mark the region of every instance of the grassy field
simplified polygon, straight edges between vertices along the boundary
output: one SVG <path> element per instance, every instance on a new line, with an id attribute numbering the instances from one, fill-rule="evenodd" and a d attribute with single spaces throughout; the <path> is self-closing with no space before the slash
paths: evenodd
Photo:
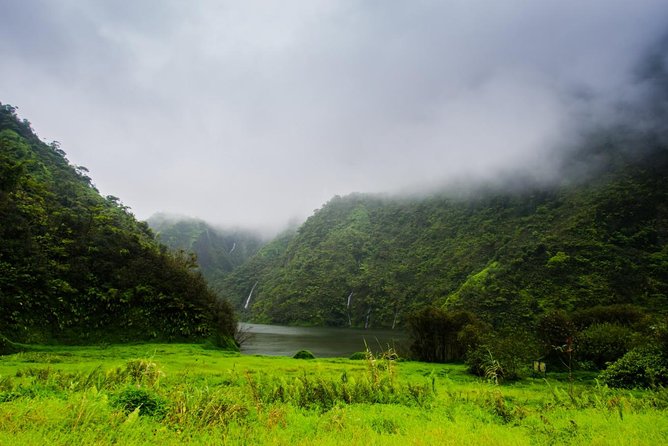
<path id="1" fill-rule="evenodd" d="M 207 349 L 199 345 L 144 344 L 100 347 L 46 347 L 0 358 L 0 445 L 186 444 L 367 445 L 438 445 L 457 444 L 494 445 L 591 444 L 595 445 L 668 444 L 668 391 L 620 391 L 598 386 L 592 376 L 578 375 L 572 387 L 564 375 L 526 379 L 517 383 L 499 385 L 467 375 L 463 366 L 390 361 L 381 358 L 301 360 L 281 357 L 247 356 Z"/>

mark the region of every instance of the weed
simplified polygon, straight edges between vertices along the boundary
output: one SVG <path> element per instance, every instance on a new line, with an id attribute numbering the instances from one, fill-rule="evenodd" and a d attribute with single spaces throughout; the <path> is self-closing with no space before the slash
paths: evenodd
<path id="1" fill-rule="evenodd" d="M 131 381 L 137 384 L 142 384 L 155 385 L 164 374 L 158 367 L 157 364 L 149 360 L 143 359 L 138 359 L 127 362 L 126 367 L 126 373 Z"/>

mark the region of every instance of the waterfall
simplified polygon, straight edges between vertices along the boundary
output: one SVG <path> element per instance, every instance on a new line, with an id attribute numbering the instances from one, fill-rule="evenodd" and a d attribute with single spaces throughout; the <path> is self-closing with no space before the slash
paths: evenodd
<path id="1" fill-rule="evenodd" d="M 365 327 L 363 328 L 368 329 L 369 325 L 371 310 L 371 308 L 369 308 L 366 315 L 365 326 Z"/>
<path id="2" fill-rule="evenodd" d="M 347 314 L 350 328 L 351 326 L 352 328 L 352 322 L 349 309 L 350 307 L 352 297 L 354 293 L 352 290 L 347 299 Z"/>
<path id="3" fill-rule="evenodd" d="M 236 241 L 235 243 L 234 241 L 233 246 L 229 252 L 228 254 L 230 254 L 235 250 L 236 246 Z"/>
<path id="4" fill-rule="evenodd" d="M 248 307 L 250 303 L 253 292 L 258 283 L 257 281 L 256 281 L 251 290 L 248 296 L 244 306 L 244 309 L 248 309 Z"/>

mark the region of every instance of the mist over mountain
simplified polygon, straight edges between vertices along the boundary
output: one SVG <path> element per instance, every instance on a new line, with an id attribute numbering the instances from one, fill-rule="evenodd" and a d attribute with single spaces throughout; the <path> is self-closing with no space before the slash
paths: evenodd
<path id="1" fill-rule="evenodd" d="M 111 6 L 106 0 L 20 1 L 5 1 L 0 19 L 0 52 L 5 67 L 0 96 L 32 120 L 44 140 L 58 139 L 76 164 L 87 166 L 101 192 L 121 197 L 142 220 L 159 211 L 196 216 L 212 223 L 262 229 L 277 233 L 291 217 L 302 221 L 332 196 L 353 193 L 428 194 L 459 185 L 465 189 L 480 183 L 500 182 L 499 178 L 521 176 L 536 182 L 559 182 L 564 173 L 560 167 L 569 152 L 596 135 L 596 130 L 615 126 L 641 133 L 666 123 L 656 111 L 665 107 L 665 94 L 654 89 L 665 69 L 665 37 L 668 19 L 664 0 L 613 2 L 607 0 L 543 2 L 424 1 L 408 3 L 288 1 L 273 5 L 253 0 L 241 2 L 203 0 L 194 5 L 174 0 L 160 1 L 139 0 Z"/>
<path id="2" fill-rule="evenodd" d="M 159 241 L 173 250 L 181 250 L 195 255 L 199 269 L 208 282 L 213 286 L 235 269 L 243 264 L 261 248 L 267 242 L 259 233 L 247 230 L 216 227 L 196 218 L 159 213 L 150 217 L 147 221 L 148 225 L 154 230 Z"/>
<path id="3" fill-rule="evenodd" d="M 573 311 L 602 305 L 633 304 L 664 314 L 668 308 L 668 149 L 653 138 L 647 138 L 637 150 L 621 145 L 612 133 L 609 138 L 581 149 L 571 161 L 575 165 L 597 165 L 596 173 L 558 186 L 536 185 L 511 190 L 481 189 L 458 198 L 440 194 L 424 198 L 400 199 L 363 194 L 335 197 L 314 213 L 296 233 L 277 238 L 224 280 L 223 293 L 237 308 L 244 318 L 260 322 L 367 326 L 401 326 L 408 314 L 427 305 L 472 310 L 496 326 L 531 326 L 540 315 L 557 310 Z"/>

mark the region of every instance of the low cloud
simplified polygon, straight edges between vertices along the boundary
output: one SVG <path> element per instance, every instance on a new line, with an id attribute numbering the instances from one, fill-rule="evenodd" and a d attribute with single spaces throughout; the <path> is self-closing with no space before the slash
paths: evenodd
<path id="1" fill-rule="evenodd" d="M 403 192 L 463 180 L 482 181 L 509 170 L 523 169 L 545 178 L 556 173 L 550 160 L 557 149 L 572 146 L 586 130 L 627 120 L 647 123 L 653 114 L 646 106 L 658 82 L 641 69 L 652 54 L 656 65 L 666 68 L 661 44 L 668 20 L 664 1 L 512 1 L 495 4 L 480 1 L 358 2 L 347 1 L 227 2 L 213 1 L 187 2 L 24 1 L 12 0 L 3 3 L 0 19 L 0 54 L 4 68 L 0 100 L 17 106 L 45 140 L 58 139 L 74 164 L 86 165 L 102 193 L 119 196 L 141 219 L 159 211 L 193 215 L 219 224 L 277 228 L 295 216 L 303 218 L 334 195 L 352 192 Z"/>

